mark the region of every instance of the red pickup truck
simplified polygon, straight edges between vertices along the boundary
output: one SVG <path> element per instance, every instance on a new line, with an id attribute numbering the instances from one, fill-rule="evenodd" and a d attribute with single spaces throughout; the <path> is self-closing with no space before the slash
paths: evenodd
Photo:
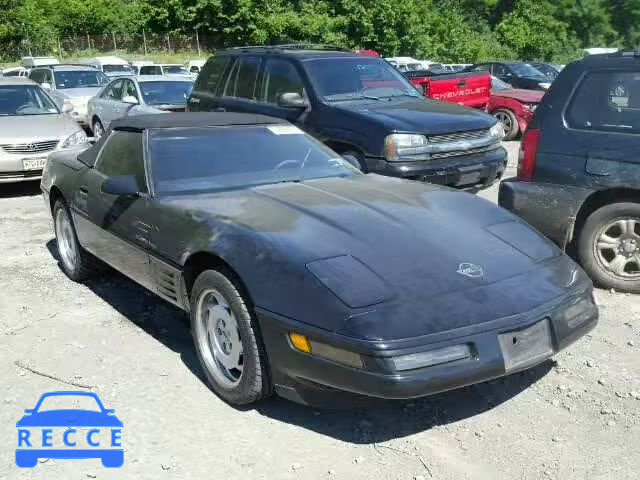
<path id="1" fill-rule="evenodd" d="M 489 102 L 491 87 L 491 79 L 488 72 L 467 72 L 461 73 L 435 72 L 427 70 L 403 72 L 403 74 L 415 85 L 421 87 L 425 97 L 441 101 L 459 104 L 478 109 L 486 109 Z"/>

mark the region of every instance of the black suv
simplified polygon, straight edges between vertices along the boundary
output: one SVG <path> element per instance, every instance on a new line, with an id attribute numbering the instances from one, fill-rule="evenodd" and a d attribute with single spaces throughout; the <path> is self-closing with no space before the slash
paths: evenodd
<path id="1" fill-rule="evenodd" d="M 581 264 L 598 285 L 623 291 L 640 292 L 640 51 L 586 57 L 570 64 L 562 70 L 539 106 L 523 137 L 520 153 L 517 178 L 501 183 L 499 199 L 500 205 L 518 214 L 563 247 L 573 246 Z"/>
<path id="2" fill-rule="evenodd" d="M 460 187 L 488 186 L 501 177 L 506 165 L 506 153 L 500 144 L 502 133 L 494 118 L 480 111 L 427 99 L 387 62 L 381 59 L 338 49 L 295 45 L 274 47 L 250 47 L 222 50 L 207 62 L 197 80 L 187 106 L 187 111 L 228 111 L 263 114 L 287 119 L 323 142 L 363 171 Z"/>

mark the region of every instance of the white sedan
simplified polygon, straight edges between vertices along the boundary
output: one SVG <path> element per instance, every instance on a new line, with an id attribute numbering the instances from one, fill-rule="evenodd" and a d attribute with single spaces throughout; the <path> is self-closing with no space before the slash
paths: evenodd
<path id="1" fill-rule="evenodd" d="M 188 76 L 143 76 L 120 78 L 114 79 L 108 84 L 94 97 L 89 100 L 87 117 L 95 137 L 99 138 L 109 126 L 111 121 L 126 116 L 173 111 L 184 111 L 189 96 L 193 87 L 194 79 Z"/>

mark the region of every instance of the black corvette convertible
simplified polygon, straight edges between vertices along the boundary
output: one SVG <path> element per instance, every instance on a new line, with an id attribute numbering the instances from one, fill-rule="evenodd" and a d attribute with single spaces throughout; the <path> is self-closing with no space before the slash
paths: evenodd
<path id="1" fill-rule="evenodd" d="M 592 329 L 598 316 L 589 279 L 566 255 L 512 214 L 470 194 L 428 184 L 360 173 L 323 144 L 282 120 L 256 115 L 191 113 L 130 117 L 113 122 L 111 130 L 89 149 L 51 154 L 43 174 L 42 191 L 53 216 L 61 266 L 70 279 L 81 281 L 103 261 L 190 314 L 194 343 L 208 381 L 218 394 L 231 403 L 246 405 L 274 392 L 303 403 L 322 393 L 340 391 L 385 398 L 419 397 L 508 374 L 542 362 Z"/>

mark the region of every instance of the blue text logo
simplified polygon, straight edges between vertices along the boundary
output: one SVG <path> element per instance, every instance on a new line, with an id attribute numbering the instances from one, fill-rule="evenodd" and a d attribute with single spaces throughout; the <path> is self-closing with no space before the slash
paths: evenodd
<path id="1" fill-rule="evenodd" d="M 104 467 L 120 468 L 125 460 L 121 443 L 122 422 L 114 415 L 114 409 L 105 409 L 97 394 L 91 392 L 71 391 L 58 391 L 43 394 L 33 409 L 25 409 L 25 414 L 17 423 L 17 447 L 15 453 L 16 466 L 23 468 L 31 468 L 36 466 L 39 458 L 66 459 L 100 458 Z"/>

